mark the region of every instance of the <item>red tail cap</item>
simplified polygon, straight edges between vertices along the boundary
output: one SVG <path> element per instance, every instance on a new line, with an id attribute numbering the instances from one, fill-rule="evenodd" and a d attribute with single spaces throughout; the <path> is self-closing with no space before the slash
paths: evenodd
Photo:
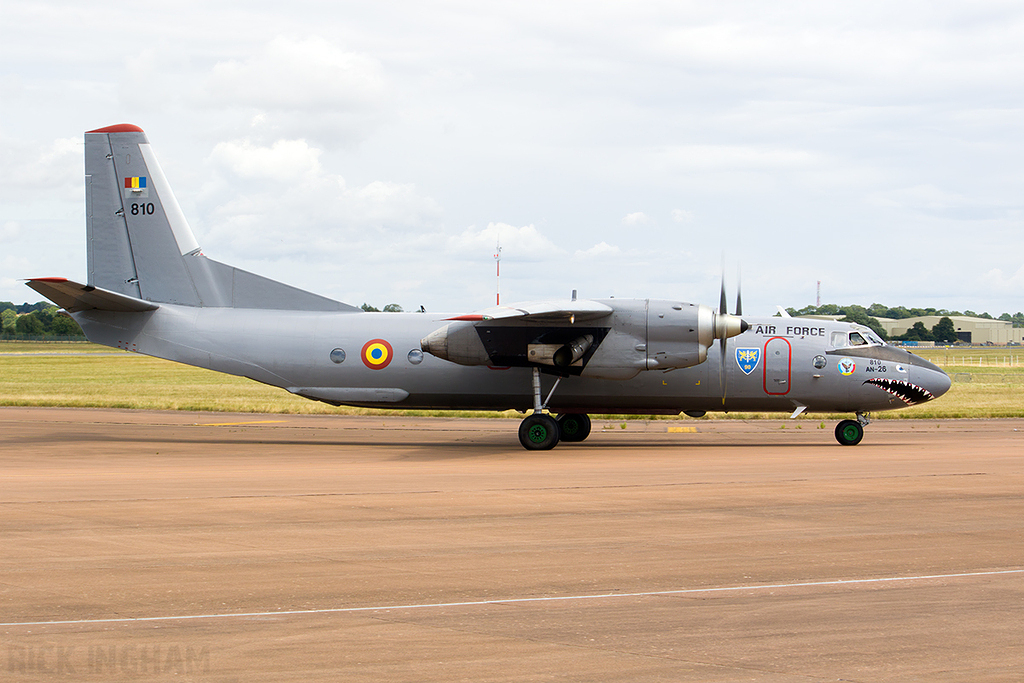
<path id="1" fill-rule="evenodd" d="M 144 132 L 143 129 L 135 125 L 126 123 L 124 124 L 118 124 L 101 128 L 95 130 L 87 131 L 87 133 L 106 133 L 129 132 Z"/>

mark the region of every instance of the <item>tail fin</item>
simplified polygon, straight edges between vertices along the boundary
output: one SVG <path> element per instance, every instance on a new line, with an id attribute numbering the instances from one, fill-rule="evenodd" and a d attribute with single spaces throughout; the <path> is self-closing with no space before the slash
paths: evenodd
<path id="1" fill-rule="evenodd" d="M 291 310 L 356 311 L 354 307 L 205 258 L 174 196 L 143 130 L 131 124 L 121 124 L 85 133 L 85 156 L 87 215 L 88 285 L 147 301 L 202 307 L 224 307 Z"/>

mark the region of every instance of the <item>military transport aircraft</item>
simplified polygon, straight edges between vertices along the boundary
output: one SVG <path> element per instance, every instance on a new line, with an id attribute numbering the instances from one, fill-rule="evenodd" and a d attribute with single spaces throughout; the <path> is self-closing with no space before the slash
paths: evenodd
<path id="1" fill-rule="evenodd" d="M 527 411 L 518 433 L 525 449 L 540 450 L 585 439 L 590 431 L 589 412 L 702 416 L 710 411 L 841 412 L 857 414 L 836 425 L 838 443 L 851 446 L 861 441 L 868 411 L 887 410 L 928 401 L 948 391 L 951 379 L 934 364 L 886 344 L 867 328 L 849 323 L 778 317 L 742 318 L 740 298 L 732 315 L 726 310 L 724 281 L 719 309 L 680 301 L 648 299 L 569 299 L 501 305 L 466 314 L 372 313 L 208 259 L 201 251 L 142 128 L 124 123 L 85 133 L 88 285 L 61 278 L 31 279 L 27 284 L 69 312 L 92 342 L 249 378 L 328 404 L 388 408 L 477 409 Z"/>

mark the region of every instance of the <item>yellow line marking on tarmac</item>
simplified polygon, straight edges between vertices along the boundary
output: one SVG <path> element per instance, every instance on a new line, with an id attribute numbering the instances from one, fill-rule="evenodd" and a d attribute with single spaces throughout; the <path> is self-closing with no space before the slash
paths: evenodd
<path id="1" fill-rule="evenodd" d="M 667 430 L 668 433 L 697 433 L 698 429 L 695 427 L 668 427 Z"/>
<path id="2" fill-rule="evenodd" d="M 286 422 L 283 420 L 262 420 L 260 421 L 232 422 L 226 423 L 197 423 L 193 426 L 233 426 L 257 424 L 264 424 L 279 423 Z"/>

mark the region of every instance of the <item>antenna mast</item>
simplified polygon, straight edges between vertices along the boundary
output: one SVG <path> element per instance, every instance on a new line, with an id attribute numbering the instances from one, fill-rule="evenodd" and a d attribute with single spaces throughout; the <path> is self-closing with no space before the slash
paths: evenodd
<path id="1" fill-rule="evenodd" d="M 500 260 L 501 254 L 500 239 L 496 243 L 496 248 L 494 256 L 496 263 L 496 305 L 500 305 Z"/>
<path id="2" fill-rule="evenodd" d="M 821 282 L 819 279 L 817 282 L 817 291 L 816 306 L 820 308 L 821 304 Z"/>

